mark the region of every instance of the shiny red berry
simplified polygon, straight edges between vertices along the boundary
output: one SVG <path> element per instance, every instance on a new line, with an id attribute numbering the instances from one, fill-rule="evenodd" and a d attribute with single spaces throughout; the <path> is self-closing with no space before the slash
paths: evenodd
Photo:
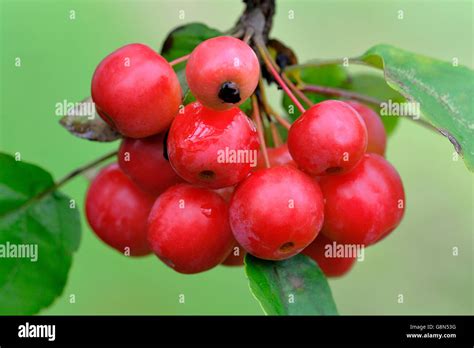
<path id="1" fill-rule="evenodd" d="M 254 51 L 244 42 L 238 39 L 228 36 L 223 36 L 209 39 L 198 45 L 193 51 L 187 63 L 186 70 L 186 78 L 190 89 L 194 96 L 205 105 L 216 110 L 222 110 L 231 108 L 240 104 L 246 100 L 254 91 L 258 83 L 260 70 L 259 61 Z"/>
<path id="2" fill-rule="evenodd" d="M 356 256 L 353 255 L 349 256 L 338 256 L 336 250 L 334 250 L 334 241 L 333 241 L 321 234 L 313 242 L 302 251 L 302 253 L 312 258 L 318 265 L 323 272 L 328 277 L 338 277 L 347 273 L 353 266 L 356 260 Z M 342 244 L 338 244 L 339 246 L 343 246 Z"/>
<path id="3" fill-rule="evenodd" d="M 250 176 L 237 187 L 231 200 L 230 209 L 230 219 L 231 227 L 237 242 L 251 254 L 262 259 L 277 260 L 288 258 L 298 253 L 313 241 L 319 232 L 323 222 L 323 197 L 317 183 L 311 178 L 292 166 L 280 166 L 267 169 L 258 170 Z"/>
<path id="4" fill-rule="evenodd" d="M 319 181 L 321 189 L 325 198 L 325 218 L 322 233 L 331 239 L 341 243 L 370 245 L 375 243 L 395 229 L 402 219 L 405 207 L 405 198 L 403 186 L 400 176 L 391 164 L 378 154 L 366 154 L 358 165 L 349 173 L 342 175 L 321 177 Z"/>
<path id="5" fill-rule="evenodd" d="M 196 102 L 187 105 L 182 112 L 177 115 L 171 126 L 168 138 L 168 151 L 170 162 L 177 173 L 188 182 L 214 189 L 235 185 L 246 177 L 253 166 L 256 166 L 259 144 L 256 128 L 250 119 L 238 107 L 223 111 L 217 111 L 204 107 L 200 103 Z"/>
<path id="6" fill-rule="evenodd" d="M 99 64 L 93 75 L 91 93 L 98 113 L 104 120 L 116 128 L 119 132 L 128 137 L 137 138 L 145 137 L 162 132 L 168 127 L 178 111 L 181 100 L 181 89 L 177 76 L 168 62 L 151 48 L 141 44 L 130 44 L 120 48 L 109 55 Z"/>
<path id="7" fill-rule="evenodd" d="M 100 171 L 91 184 L 87 192 L 85 208 L 87 219 L 92 229 L 100 239 L 113 248 L 122 253 L 137 256 L 149 254 L 150 250 L 147 240 L 147 218 L 153 204 L 155 197 L 139 189 L 120 169 L 117 164 L 112 164 Z"/>
<path id="8" fill-rule="evenodd" d="M 367 129 L 361 117 L 354 109 L 344 102 L 335 100 L 327 100 L 313 106 L 301 115 L 291 126 L 288 137 L 288 145 L 291 155 L 300 168 L 311 175 L 339 174 L 349 171 L 354 168 L 361 159 L 367 147 Z"/>
<path id="9" fill-rule="evenodd" d="M 190 274 L 206 271 L 221 263 L 228 255 L 235 242 L 230 229 L 228 218 L 228 206 L 224 199 L 216 193 L 208 189 L 195 187 L 187 184 L 179 184 L 170 188 L 160 195 L 155 203 L 149 216 L 148 239 L 153 252 L 170 267 L 181 273 Z"/>
<path id="10" fill-rule="evenodd" d="M 368 141 L 367 148 L 366 152 L 372 153 L 376 153 L 380 155 L 384 156 L 387 142 L 385 129 L 382 121 L 380 117 L 374 110 L 367 106 L 358 102 L 354 101 L 344 101 L 348 104 L 354 108 L 359 114 L 362 117 L 367 128 L 368 136 Z"/>
<path id="11" fill-rule="evenodd" d="M 160 134 L 142 139 L 124 138 L 119 149 L 118 160 L 121 169 L 142 189 L 156 195 L 160 194 L 169 187 L 175 184 L 183 181 L 176 173 L 171 166 L 169 162 L 165 157 L 164 140 L 164 132 Z"/>

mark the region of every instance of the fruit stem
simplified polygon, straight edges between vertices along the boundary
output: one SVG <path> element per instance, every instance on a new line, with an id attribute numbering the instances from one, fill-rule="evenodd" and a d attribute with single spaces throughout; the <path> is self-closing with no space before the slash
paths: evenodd
<path id="1" fill-rule="evenodd" d="M 256 98 L 255 94 L 251 96 L 252 104 L 252 118 L 255 123 L 257 127 L 257 130 L 260 142 L 261 149 L 264 157 L 266 167 L 270 169 L 270 164 L 266 145 L 264 132 L 263 131 L 263 127 L 260 112 L 258 105 L 257 96 Z"/>
<path id="2" fill-rule="evenodd" d="M 289 79 L 287 75 L 286 75 L 283 71 L 282 76 L 283 79 L 293 92 L 294 93 L 309 107 L 313 106 L 315 104 L 299 89 L 298 89 L 296 85 Z"/>
<path id="3" fill-rule="evenodd" d="M 270 128 L 272 136 L 273 141 L 274 143 L 274 147 L 278 147 L 282 145 L 283 143 L 277 127 L 276 126 L 274 122 L 270 122 Z"/>
<path id="4" fill-rule="evenodd" d="M 168 63 L 172 66 L 176 65 L 185 61 L 190 57 L 190 54 L 186 55 L 185 55 L 181 57 L 175 59 Z"/>
<path id="5" fill-rule="evenodd" d="M 270 116 L 270 115 L 274 117 L 277 121 L 278 122 L 287 129 L 291 128 L 291 124 L 276 112 L 270 105 L 267 98 L 266 94 L 263 80 L 260 78 L 258 87 L 260 100 L 266 114 Z"/>
<path id="6" fill-rule="evenodd" d="M 301 113 L 305 113 L 305 109 L 286 84 L 283 80 L 279 74 L 277 70 L 278 68 L 272 58 L 265 46 L 262 42 L 263 40 L 257 36 L 254 39 L 255 44 L 265 64 L 265 65 L 277 82 L 292 101 L 297 107 Z"/>

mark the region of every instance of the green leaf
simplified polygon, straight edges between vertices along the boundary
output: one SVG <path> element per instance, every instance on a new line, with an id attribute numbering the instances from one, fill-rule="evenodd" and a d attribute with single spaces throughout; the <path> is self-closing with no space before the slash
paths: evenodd
<path id="1" fill-rule="evenodd" d="M 419 103 L 422 116 L 438 129 L 449 132 L 455 140 L 449 139 L 460 144 L 465 162 L 470 171 L 474 171 L 474 115 L 473 111 L 474 89 L 474 72 L 466 67 L 460 65 L 456 66 L 450 63 L 412 53 L 389 45 L 378 45 L 373 47 L 360 57 L 353 60 L 365 63 L 383 70 L 385 79 L 390 86 L 401 94 L 409 101 Z"/>
<path id="2" fill-rule="evenodd" d="M 245 260 L 245 270 L 250 284 L 250 288 L 256 298 L 260 303 L 265 313 L 271 315 L 337 315 L 337 310 L 328 284 L 324 275 L 316 263 L 310 258 L 304 255 L 300 254 L 286 260 L 280 261 L 270 261 L 259 259 L 247 254 Z"/>
<path id="3" fill-rule="evenodd" d="M 341 87 L 349 90 L 362 94 L 376 98 L 382 101 L 392 100 L 392 102 L 401 102 L 405 101 L 404 97 L 389 86 L 382 77 L 375 74 L 367 73 L 359 73 L 351 76 L 347 83 Z M 401 118 L 391 115 L 383 115 L 381 118 L 385 128 L 387 135 L 392 135 L 400 119 Z M 380 115 L 380 107 L 375 107 L 371 105 L 366 105 L 371 107 Z"/>
<path id="4" fill-rule="evenodd" d="M 343 67 L 336 65 L 324 65 L 326 66 L 312 67 L 304 67 L 299 70 L 299 77 L 304 83 L 331 87 L 339 87 L 346 83 L 348 78 L 347 72 Z M 297 107 L 293 103 L 289 97 L 283 92 L 282 105 L 283 107 L 292 121 L 295 121 L 301 114 Z M 324 100 L 335 98 L 307 92 L 304 94 L 314 103 L 318 103 Z"/>
<path id="5" fill-rule="evenodd" d="M 175 28 L 170 32 L 165 40 L 161 50 L 161 54 L 166 60 L 170 61 L 191 53 L 194 48 L 201 42 L 213 37 L 223 35 L 219 30 L 211 28 L 204 24 L 200 23 L 192 23 Z M 181 63 L 176 66 L 179 70 L 184 67 L 184 63 Z"/>
<path id="6" fill-rule="evenodd" d="M 54 183 L 50 174 L 37 166 L 17 161 L 12 156 L 0 153 L 0 223 L 0 315 L 18 315 L 33 314 L 50 305 L 63 291 L 72 261 L 72 255 L 78 248 L 80 240 L 80 221 L 77 208 L 70 208 L 70 198 L 55 190 L 39 199 L 38 194 L 52 188 Z M 22 257 L 13 257 L 13 251 L 22 252 Z"/>

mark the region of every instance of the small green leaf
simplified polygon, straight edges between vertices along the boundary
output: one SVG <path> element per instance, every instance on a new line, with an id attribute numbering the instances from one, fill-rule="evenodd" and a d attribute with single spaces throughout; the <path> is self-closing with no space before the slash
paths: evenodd
<path id="1" fill-rule="evenodd" d="M 250 288 L 256 298 L 260 303 L 265 313 L 271 315 L 338 315 L 337 310 L 328 284 L 324 275 L 316 263 L 310 258 L 304 255 L 300 254 L 286 260 L 280 261 L 270 261 L 259 259 L 247 254 L 245 260 L 245 270 L 250 284 Z"/>
<path id="2" fill-rule="evenodd" d="M 50 174 L 37 166 L 17 161 L 10 155 L 0 154 L 0 232 L 0 315 L 18 315 L 33 314 L 50 305 L 63 291 L 72 261 L 72 256 L 79 246 L 80 238 L 80 221 L 77 207 L 72 207 L 70 198 L 55 190 L 41 198 L 35 198 L 42 192 L 53 187 L 54 183 Z M 15 251 L 18 255 L 21 250 L 23 257 L 13 257 Z"/>
<path id="3" fill-rule="evenodd" d="M 367 64 L 383 70 L 385 79 L 390 86 L 401 94 L 409 101 L 419 103 L 422 116 L 434 126 L 440 130 L 449 132 L 454 139 L 449 140 L 459 143 L 467 167 L 474 172 L 474 114 L 473 110 L 474 90 L 474 72 L 467 67 L 419 55 L 388 45 L 378 45 L 373 47 L 360 57 L 352 60 Z"/>
<path id="4" fill-rule="evenodd" d="M 191 53 L 194 48 L 201 42 L 213 37 L 223 35 L 219 30 L 211 28 L 204 24 L 200 23 L 192 23 L 175 28 L 170 32 L 165 40 L 161 50 L 161 55 L 169 61 L 173 60 Z M 184 67 L 184 63 L 181 63 L 174 67 L 179 70 Z"/>
<path id="5" fill-rule="evenodd" d="M 307 84 L 311 84 L 330 87 L 339 87 L 347 82 L 348 77 L 347 72 L 343 67 L 336 65 L 324 65 L 326 66 L 312 67 L 302 67 L 299 71 L 300 80 Z M 283 92 L 282 105 L 283 107 L 292 121 L 296 120 L 301 114 L 297 107 L 293 103 L 289 97 Z M 324 100 L 330 99 L 334 99 L 333 97 L 325 96 L 307 92 L 304 94 L 314 103 L 318 103 Z"/>
<path id="6" fill-rule="evenodd" d="M 381 76 L 369 73 L 359 73 L 351 76 L 350 80 L 341 88 L 344 88 L 358 93 L 376 98 L 382 101 L 392 100 L 392 102 L 403 102 L 405 99 L 396 91 L 390 87 Z M 385 128 L 387 135 L 392 135 L 400 119 L 401 118 L 391 115 L 383 115 L 381 118 Z M 366 105 L 372 108 L 380 115 L 380 107 L 374 107 L 370 105 Z"/>

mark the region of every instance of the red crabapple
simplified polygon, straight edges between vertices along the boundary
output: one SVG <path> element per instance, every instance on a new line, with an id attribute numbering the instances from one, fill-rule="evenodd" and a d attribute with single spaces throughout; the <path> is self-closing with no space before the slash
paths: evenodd
<path id="1" fill-rule="evenodd" d="M 343 175 L 322 177 L 319 181 L 325 200 L 325 218 L 322 233 L 328 237 L 340 243 L 369 245 L 373 244 L 387 235 L 398 226 L 404 214 L 405 200 L 403 185 L 399 175 L 392 165 L 381 156 L 376 154 L 366 154 L 358 165 L 350 172 Z"/>
<path id="2" fill-rule="evenodd" d="M 222 263 L 222 265 L 229 266 L 241 266 L 244 264 L 244 260 L 246 252 L 238 243 L 236 243 L 227 257 Z"/>
<path id="3" fill-rule="evenodd" d="M 254 124 L 240 109 L 234 108 L 223 111 L 216 111 L 202 106 L 198 101 L 187 105 L 176 117 L 172 124 L 168 137 L 168 153 L 171 164 L 177 173 L 188 182 L 214 189 L 235 185 L 247 176 L 252 167 L 256 165 L 259 145 L 258 136 Z"/>
<path id="4" fill-rule="evenodd" d="M 313 241 L 320 231 L 323 221 L 324 208 L 323 197 L 317 183 L 307 175 L 292 166 L 280 166 L 267 169 L 258 170 L 237 186 L 231 201 L 229 213 L 231 228 L 238 243 L 251 254 L 262 259 L 279 260 L 288 258 L 298 253 Z"/>
<path id="5" fill-rule="evenodd" d="M 322 234 L 320 234 L 313 242 L 302 251 L 302 253 L 312 258 L 318 265 L 324 274 L 328 277 L 338 277 L 343 275 L 347 273 L 353 266 L 356 260 L 356 256 L 344 257 L 335 257 L 331 255 L 331 257 L 327 256 L 326 252 L 328 246 L 332 247 L 333 241 L 329 239 Z"/>
<path id="6" fill-rule="evenodd" d="M 140 139 L 124 138 L 119 149 L 118 160 L 121 169 L 142 189 L 156 195 L 160 194 L 169 187 L 175 184 L 183 181 L 172 168 L 165 156 L 164 151 L 164 132 L 150 137 Z"/>
<path id="7" fill-rule="evenodd" d="M 199 44 L 192 52 L 187 63 L 186 70 L 186 77 L 190 90 L 197 99 L 206 106 L 216 110 L 224 110 L 238 105 L 245 101 L 254 91 L 258 83 L 260 70 L 259 61 L 254 51 L 244 42 L 238 39 L 228 36 L 222 36 L 209 39 Z"/>
<path id="8" fill-rule="evenodd" d="M 269 157 L 270 166 L 272 167 L 284 165 L 290 165 L 297 166 L 290 154 L 288 149 L 288 145 L 286 143 L 274 148 L 267 148 L 268 157 Z M 266 168 L 265 160 L 264 159 L 263 152 L 259 152 L 257 165 L 257 169 L 262 169 Z"/>
<path id="9" fill-rule="evenodd" d="M 143 138 L 163 131 L 168 127 L 178 111 L 181 100 L 181 88 L 175 72 L 166 60 L 149 47 L 141 44 L 130 44 L 120 48 L 104 58 L 95 70 L 92 80 L 92 97 L 97 111 L 102 118 L 125 136 L 135 138 Z"/>
<path id="10" fill-rule="evenodd" d="M 208 189 L 195 187 L 187 184 L 179 184 L 170 188 L 158 197 L 151 211 L 148 222 L 148 238 L 151 248 L 156 255 L 170 267 L 181 273 L 190 274 L 206 271 L 221 263 L 226 258 L 235 242 L 230 229 L 228 218 L 228 206 L 224 199 L 216 193 Z"/>
<path id="11" fill-rule="evenodd" d="M 354 168 L 361 159 L 366 150 L 367 144 L 367 129 L 361 117 L 354 109 L 344 102 L 336 100 L 327 100 L 314 105 L 301 115 L 291 126 L 288 136 L 288 147 L 292 157 L 301 169 L 312 175 L 338 174 L 347 172 Z"/>
<path id="12" fill-rule="evenodd" d="M 386 134 L 384 126 L 382 121 L 380 117 L 374 110 L 367 106 L 358 102 L 354 101 L 344 101 L 351 106 L 357 111 L 364 121 L 367 128 L 368 136 L 368 141 L 367 148 L 366 152 L 372 153 L 376 153 L 380 155 L 384 156 L 386 147 Z"/>
<path id="13" fill-rule="evenodd" d="M 123 253 L 129 251 L 131 256 L 139 256 L 149 254 L 150 250 L 147 241 L 147 218 L 153 204 L 155 197 L 141 190 L 122 172 L 117 164 L 112 164 L 101 170 L 92 182 L 87 192 L 85 208 L 87 219 L 92 229 L 100 239 L 113 248 Z"/>

